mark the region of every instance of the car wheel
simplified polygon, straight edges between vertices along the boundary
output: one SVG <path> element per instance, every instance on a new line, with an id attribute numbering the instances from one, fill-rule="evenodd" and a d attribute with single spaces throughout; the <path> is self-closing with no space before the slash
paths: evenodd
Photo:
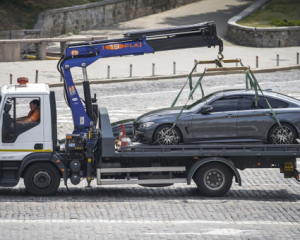
<path id="1" fill-rule="evenodd" d="M 208 163 L 203 166 L 196 172 L 194 177 L 193 178 L 200 192 L 204 195 L 210 197 L 218 197 L 222 196 L 229 191 L 230 187 L 231 189 L 233 175 L 231 171 L 228 167 L 223 164 L 219 163 Z"/>
<path id="2" fill-rule="evenodd" d="M 277 124 L 271 128 L 268 138 L 270 144 L 292 144 L 296 142 L 296 133 L 295 129 L 289 124 L 283 123 L 281 124 L 282 128 Z"/>
<path id="3" fill-rule="evenodd" d="M 168 125 L 164 125 L 162 126 L 161 126 L 155 131 L 154 136 L 154 144 L 165 145 L 176 145 L 180 144 L 181 140 L 181 136 L 179 131 L 176 127 L 172 128 L 172 126 Z"/>
<path id="4" fill-rule="evenodd" d="M 24 182 L 26 189 L 30 194 L 34 195 L 43 196 L 47 196 L 55 194 L 59 186 L 60 182 L 60 174 L 57 168 L 50 163 L 44 162 L 40 162 L 32 165 L 27 169 L 24 175 Z"/>

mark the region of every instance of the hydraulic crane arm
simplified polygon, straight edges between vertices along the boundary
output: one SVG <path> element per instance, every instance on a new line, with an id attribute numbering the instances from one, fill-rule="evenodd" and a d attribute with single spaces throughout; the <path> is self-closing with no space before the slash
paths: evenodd
<path id="1" fill-rule="evenodd" d="M 72 111 L 74 124 L 74 132 L 78 133 L 80 132 L 87 133 L 90 128 L 94 127 L 96 123 L 92 111 L 92 102 L 90 92 L 89 83 L 87 78 L 86 67 L 101 58 L 129 55 L 142 55 L 146 53 L 153 53 L 157 51 L 161 51 L 208 46 L 206 47 L 219 46 L 219 55 L 222 56 L 223 46 L 222 40 L 218 38 L 215 23 L 211 22 L 206 22 L 193 25 L 140 31 L 132 31 L 124 33 L 124 38 L 87 42 L 77 43 L 73 43 L 66 46 L 65 52 L 58 64 L 58 69 L 62 75 L 65 81 L 65 87 L 66 99 Z M 73 81 L 70 69 L 74 67 L 82 67 L 84 80 L 83 84 L 85 99 L 85 109 L 81 101 Z"/>

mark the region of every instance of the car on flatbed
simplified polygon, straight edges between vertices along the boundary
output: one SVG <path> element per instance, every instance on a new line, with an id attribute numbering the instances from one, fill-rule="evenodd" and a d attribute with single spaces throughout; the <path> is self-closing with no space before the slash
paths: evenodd
<path id="1" fill-rule="evenodd" d="M 134 121 L 134 129 L 137 141 L 150 144 L 170 145 L 187 144 L 212 143 L 258 143 L 281 144 L 294 144 L 300 133 L 300 101 L 288 96 L 268 90 L 263 91 L 263 95 L 259 93 L 259 99 L 255 102 L 255 90 L 228 90 L 213 93 L 208 95 L 192 104 L 185 107 L 175 127 L 171 127 L 183 107 L 173 107 L 156 110 L 142 115 Z M 274 117 L 268 103 L 270 104 L 281 124 L 280 127 Z"/>

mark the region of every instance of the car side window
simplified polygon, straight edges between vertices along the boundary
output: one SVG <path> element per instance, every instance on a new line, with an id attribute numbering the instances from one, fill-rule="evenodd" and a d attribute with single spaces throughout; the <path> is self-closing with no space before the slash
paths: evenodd
<path id="1" fill-rule="evenodd" d="M 219 99 L 210 104 L 213 107 L 212 112 L 220 112 L 231 111 L 235 111 L 237 106 L 238 98 L 239 97 L 234 97 L 236 98 L 225 98 Z"/>
<path id="2" fill-rule="evenodd" d="M 269 107 L 265 98 L 261 96 L 257 102 L 257 106 L 255 106 L 255 100 L 254 96 L 244 96 L 243 99 L 243 110 L 262 109 L 269 109 Z M 272 108 L 276 109 L 277 108 L 287 108 L 288 106 L 288 104 L 282 101 L 276 99 L 270 98 L 267 97 L 267 99 Z"/>

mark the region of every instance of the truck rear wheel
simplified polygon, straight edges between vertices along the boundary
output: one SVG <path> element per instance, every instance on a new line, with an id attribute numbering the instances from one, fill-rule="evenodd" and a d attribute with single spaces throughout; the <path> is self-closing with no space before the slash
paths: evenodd
<path id="1" fill-rule="evenodd" d="M 50 163 L 44 162 L 40 162 L 32 165 L 27 169 L 24 175 L 24 183 L 26 187 L 26 189 L 30 194 L 40 196 L 47 196 L 55 194 L 59 186 L 60 182 L 60 174 L 57 168 Z"/>
<path id="2" fill-rule="evenodd" d="M 208 163 L 203 166 L 199 169 L 198 170 L 195 175 L 194 180 L 198 188 L 203 195 L 210 197 L 217 197 L 222 196 L 229 191 L 230 188 L 232 184 L 232 181 L 233 175 L 229 168 L 223 164 L 219 163 Z"/>

